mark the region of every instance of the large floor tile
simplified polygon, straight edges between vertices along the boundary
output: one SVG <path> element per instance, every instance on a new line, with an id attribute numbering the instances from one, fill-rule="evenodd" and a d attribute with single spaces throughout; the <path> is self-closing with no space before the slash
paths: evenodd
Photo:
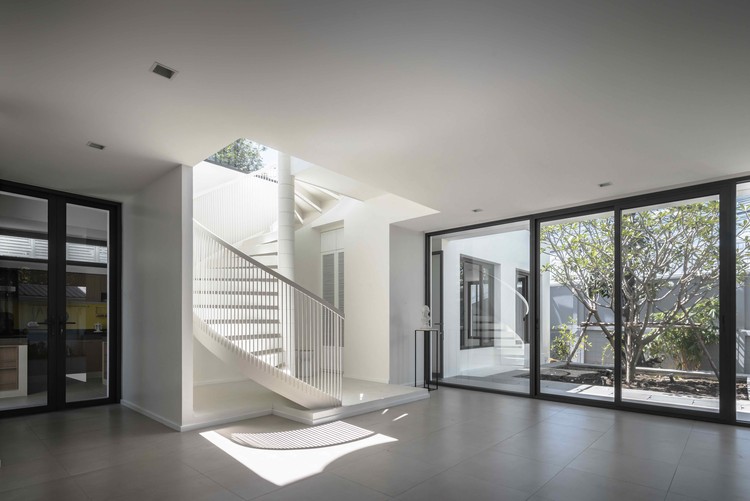
<path id="1" fill-rule="evenodd" d="M 295 500 L 306 501 L 378 501 L 392 498 L 391 497 L 357 483 L 329 473 L 324 473 L 284 487 L 258 498 L 263 501 L 272 501 L 276 500 L 283 501 Z"/>
<path id="2" fill-rule="evenodd" d="M 579 428 L 603 432 L 605 432 L 614 426 L 615 418 L 608 412 L 603 414 L 591 413 L 576 413 L 566 410 L 548 418 L 543 422 L 550 422 L 560 426 L 575 428 Z"/>
<path id="3" fill-rule="evenodd" d="M 444 468 L 427 463 L 412 457 L 392 452 L 381 452 L 344 465 L 332 471 L 334 474 L 366 486 L 391 496 L 397 495 L 411 488 L 425 480 L 441 472 Z"/>
<path id="4" fill-rule="evenodd" d="M 77 484 L 73 478 L 64 478 L 60 479 L 33 485 L 1 493 L 0 498 L 4 501 L 79 501 L 87 499 L 85 493 Z"/>
<path id="5" fill-rule="evenodd" d="M 656 432 L 644 429 L 640 430 L 636 427 L 627 430 L 619 429 L 611 429 L 590 446 L 594 449 L 615 452 L 637 457 L 675 464 L 679 462 L 687 442 L 687 435 L 680 433 L 678 437 L 672 437 L 668 430 L 660 430 Z"/>
<path id="6" fill-rule="evenodd" d="M 535 424 L 518 433 L 516 436 L 521 437 L 531 437 L 538 438 L 549 441 L 562 440 L 579 442 L 580 443 L 591 444 L 603 435 L 605 431 L 589 429 L 555 422 L 554 418 L 551 418 Z"/>
<path id="7" fill-rule="evenodd" d="M 531 499 L 536 500 L 577 501 L 662 501 L 666 495 L 666 491 L 659 490 L 632 483 L 606 477 L 569 468 L 565 468 L 556 476 L 536 493 Z"/>
<path id="8" fill-rule="evenodd" d="M 427 463 L 444 468 L 448 468 L 454 466 L 463 460 L 491 447 L 496 442 L 484 440 L 481 435 L 469 435 L 457 434 L 452 430 L 448 431 L 440 430 L 434 433 L 427 435 L 417 440 L 392 444 L 389 450 L 419 459 Z"/>
<path id="9" fill-rule="evenodd" d="M 49 450 L 42 441 L 29 434 L 17 434 L 13 435 L 0 437 L 0 458 L 3 466 L 51 457 Z"/>
<path id="10" fill-rule="evenodd" d="M 670 491 L 664 501 L 704 501 L 699 498 L 684 495 L 671 492 Z"/>
<path id="11" fill-rule="evenodd" d="M 750 478 L 746 475 L 726 475 L 681 465 L 677 469 L 674 479 L 670 488 L 670 492 L 689 496 L 705 500 L 727 500 L 750 499 Z"/>
<path id="12" fill-rule="evenodd" d="M 556 475 L 563 467 L 556 464 L 541 462 L 515 455 L 501 453 L 495 450 L 486 450 L 463 461 L 450 470 L 521 491 L 534 492 Z"/>
<path id="13" fill-rule="evenodd" d="M 6 491 L 43 483 L 54 480 L 63 478 L 69 476 L 60 463 L 50 456 L 45 458 L 15 463 L 7 465 L 3 464 L 0 468 L 0 492 Z"/>
<path id="14" fill-rule="evenodd" d="M 502 453 L 515 455 L 542 462 L 551 463 L 563 466 L 567 465 L 588 447 L 592 441 L 583 441 L 567 439 L 553 439 L 527 434 L 521 435 L 519 434 L 501 442 L 491 449 Z"/>
<path id="15" fill-rule="evenodd" d="M 134 496 L 143 491 L 157 488 L 161 485 L 168 485 L 183 482 L 193 477 L 202 476 L 199 472 L 178 461 L 166 461 L 162 459 L 157 459 L 116 466 L 76 476 L 76 481 L 90 499 L 95 500 L 101 500 L 110 499 L 115 496 Z"/>
<path id="16" fill-rule="evenodd" d="M 202 473 L 206 473 L 228 467 L 232 467 L 239 464 L 236 459 L 213 444 L 209 443 L 200 447 L 195 447 L 173 453 L 172 459 L 179 461 Z"/>
<path id="17" fill-rule="evenodd" d="M 593 449 L 587 449 L 568 465 L 571 468 L 596 474 L 666 491 L 669 487 L 676 469 L 676 465 L 669 463 L 620 454 L 616 452 Z"/>
<path id="18" fill-rule="evenodd" d="M 121 496 L 112 496 L 112 501 L 241 501 L 242 498 L 204 476 L 195 476 L 178 482 L 162 483 L 129 492 Z"/>
<path id="19" fill-rule="evenodd" d="M 487 500 L 521 501 L 528 498 L 529 493 L 494 484 L 474 477 L 453 471 L 446 471 L 422 483 L 399 496 L 398 499 L 411 501 L 460 500 L 482 501 Z"/>
<path id="20" fill-rule="evenodd" d="M 97 447 L 70 452 L 62 452 L 55 455 L 55 457 L 70 475 L 76 475 L 134 462 L 152 460 L 167 455 L 163 451 L 147 443 L 139 443 L 127 444 L 120 443 L 109 445 L 101 445 Z"/>
<path id="21" fill-rule="evenodd" d="M 242 498 L 247 500 L 253 499 L 278 489 L 278 486 L 260 477 L 243 465 L 239 463 L 230 467 L 225 467 L 204 473 L 205 476 Z"/>

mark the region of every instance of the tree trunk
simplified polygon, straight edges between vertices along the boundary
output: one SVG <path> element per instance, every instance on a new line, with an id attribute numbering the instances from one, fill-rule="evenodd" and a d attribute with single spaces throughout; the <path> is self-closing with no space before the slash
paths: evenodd
<path id="1" fill-rule="evenodd" d="M 629 360 L 625 360 L 626 370 L 626 374 L 625 381 L 628 385 L 632 385 L 635 381 L 636 369 L 637 361 L 637 357 L 633 356 Z"/>
<path id="2" fill-rule="evenodd" d="M 693 333 L 704 353 L 709 363 L 711 368 L 716 376 L 717 380 L 719 379 L 719 370 L 709 352 L 707 347 L 704 342 L 702 336 L 697 332 L 693 329 Z"/>
<path id="3" fill-rule="evenodd" d="M 566 359 L 566 366 L 570 364 L 572 359 L 575 355 L 576 352 L 579 348 L 586 335 L 587 329 L 592 317 L 593 313 L 594 312 L 590 311 L 586 320 L 585 323 L 586 324 L 583 328 L 573 348 L 570 352 Z"/>

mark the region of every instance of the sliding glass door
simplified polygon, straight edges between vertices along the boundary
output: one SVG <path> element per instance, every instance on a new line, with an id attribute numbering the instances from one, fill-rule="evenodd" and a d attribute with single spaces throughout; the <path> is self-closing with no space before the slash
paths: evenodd
<path id="1" fill-rule="evenodd" d="M 540 224 L 539 284 L 540 328 L 539 372 L 541 393 L 586 399 L 614 401 L 614 360 L 615 334 L 613 289 L 614 285 L 614 212 L 604 212 L 570 218 L 545 221 Z"/>
<path id="2" fill-rule="evenodd" d="M 511 392 L 529 393 L 530 388 L 530 341 L 527 328 L 530 311 L 530 303 L 528 278 L 530 269 L 529 222 L 523 221 L 515 223 L 462 232 L 450 233 L 432 237 L 430 242 L 432 262 L 432 294 L 433 320 L 440 324 L 443 347 L 434 354 L 442 358 L 432 364 L 442 376 L 445 383 Z"/>
<path id="3" fill-rule="evenodd" d="M 736 419 L 741 422 L 750 422 L 750 397 L 749 393 L 750 381 L 750 182 L 737 185 L 736 196 L 735 221 L 736 245 L 736 275 L 735 286 L 736 308 L 736 327 L 735 331 L 736 339 L 735 362 L 736 371 L 734 384 L 736 397 Z"/>
<path id="4" fill-rule="evenodd" d="M 446 271 L 432 277 L 432 305 L 439 297 L 445 335 L 445 385 L 480 387 L 501 392 L 518 391 L 557 400 L 595 401 L 599 405 L 711 419 L 727 423 L 750 423 L 750 179 L 744 178 L 593 204 L 583 207 L 528 216 L 528 222 L 504 221 L 429 233 L 429 255 L 438 253 Z M 532 249 L 530 259 L 521 258 L 524 249 Z M 506 294 L 511 282 L 514 295 Z"/>
<path id="5" fill-rule="evenodd" d="M 8 184 L 8 189 L 0 190 L 0 413 L 34 407 L 52 410 L 74 405 L 113 401 L 116 396 L 117 347 L 116 266 L 119 207 L 115 203 L 81 200 L 63 195 Z"/>
<path id="6" fill-rule="evenodd" d="M 621 280 L 620 289 L 622 308 L 621 366 L 622 400 L 641 404 L 713 412 L 719 412 L 720 337 L 719 326 L 719 227 L 720 209 L 718 196 L 705 197 L 625 210 L 621 219 Z"/>

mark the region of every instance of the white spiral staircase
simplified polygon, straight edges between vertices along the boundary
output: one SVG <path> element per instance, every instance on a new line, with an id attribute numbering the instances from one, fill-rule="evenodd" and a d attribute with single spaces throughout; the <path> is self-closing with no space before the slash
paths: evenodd
<path id="1" fill-rule="evenodd" d="M 194 335 L 205 347 L 222 361 L 239 369 L 244 375 L 272 391 L 308 409 L 330 408 L 341 405 L 343 364 L 342 357 L 344 320 L 341 312 L 324 300 L 276 272 L 274 224 L 274 210 L 251 210 L 245 205 L 248 199 L 272 200 L 277 188 L 271 180 L 249 176 L 241 182 L 224 187 L 195 201 L 194 212 L 202 221 L 194 220 L 193 289 Z M 234 244 L 228 242 L 209 229 L 208 225 L 233 240 Z M 240 250 L 256 249 L 253 257 Z"/>

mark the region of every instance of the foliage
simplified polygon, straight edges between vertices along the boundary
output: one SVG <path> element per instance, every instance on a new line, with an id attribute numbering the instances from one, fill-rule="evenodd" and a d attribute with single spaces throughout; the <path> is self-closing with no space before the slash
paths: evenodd
<path id="1" fill-rule="evenodd" d="M 580 336 L 573 331 L 569 324 L 560 324 L 558 327 L 559 334 L 551 341 L 551 352 L 558 360 L 567 360 L 574 355 L 573 350 L 581 337 L 579 347 L 585 350 L 589 349 L 591 345 L 587 334 L 582 333 Z"/>
<path id="2" fill-rule="evenodd" d="M 240 138 L 206 159 L 209 162 L 213 163 L 245 173 L 257 171 L 263 167 L 263 161 L 260 152 L 265 151 L 266 147 L 244 138 Z"/>
<path id="3" fill-rule="evenodd" d="M 552 280 L 565 286 L 590 314 L 590 322 L 600 329 L 613 348 L 615 341 L 613 324 L 603 318 L 614 318 L 614 293 L 621 291 L 623 320 L 622 355 L 626 370 L 625 380 L 630 384 L 634 380 L 636 364 L 643 359 L 646 350 L 668 353 L 686 366 L 694 367 L 700 359 L 695 350 L 696 344 L 704 355 L 708 355 L 707 346 L 719 340 L 716 316 L 719 269 L 719 201 L 709 200 L 623 213 L 621 225 L 622 282 L 618 288 L 614 283 L 614 216 L 578 220 L 543 226 L 540 234 L 541 250 L 551 259 L 541 270 L 550 273 Z M 739 280 L 743 280 L 748 271 L 748 245 L 738 245 L 737 271 Z M 738 217 L 738 242 L 747 244 L 750 240 L 750 228 L 745 217 L 740 224 Z M 738 209 L 746 210 L 742 203 Z"/>
<path id="4" fill-rule="evenodd" d="M 699 370 L 702 359 L 705 354 L 704 346 L 719 343 L 719 334 L 716 326 L 718 322 L 718 310 L 719 304 L 717 298 L 710 298 L 697 304 L 691 311 L 691 318 L 688 320 L 696 325 L 692 328 L 688 327 L 680 328 L 667 327 L 659 337 L 654 340 L 648 351 L 652 355 L 662 355 L 672 357 L 678 370 Z"/>

